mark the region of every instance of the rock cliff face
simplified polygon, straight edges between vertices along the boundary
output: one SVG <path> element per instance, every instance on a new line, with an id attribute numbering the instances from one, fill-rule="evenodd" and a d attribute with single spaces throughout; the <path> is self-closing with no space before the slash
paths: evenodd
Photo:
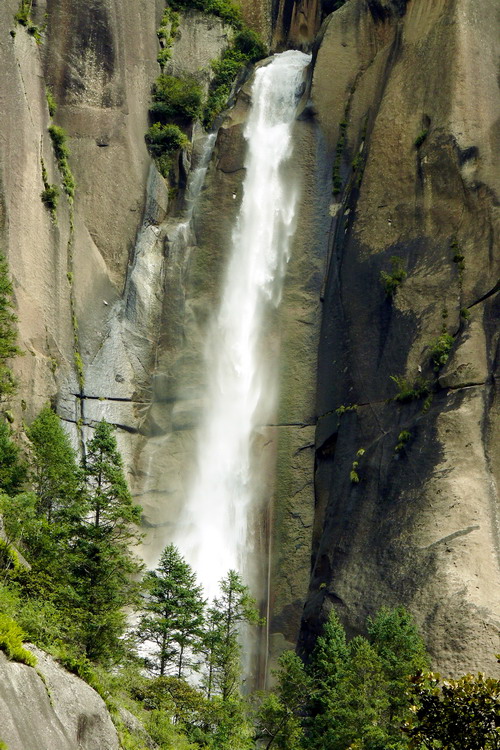
<path id="1" fill-rule="evenodd" d="M 118 750 L 119 745 L 117 733 L 103 701 L 96 692 L 80 679 L 62 669 L 54 660 L 35 647 L 29 647 L 38 660 L 35 668 L 9 661 L 0 652 L 0 714 L 1 718 L 0 739 L 11 750 L 27 750 L 32 747 L 41 750 L 73 750 L 77 748 L 84 750 Z"/>
<path id="2" fill-rule="evenodd" d="M 281 352 L 281 403 L 274 424 L 263 426 L 258 442 L 269 468 L 266 487 L 274 486 L 273 510 L 260 520 L 260 529 L 271 529 L 270 629 L 272 654 L 298 641 L 306 651 L 332 605 L 354 633 L 379 606 L 403 603 L 416 613 L 437 667 L 453 671 L 492 667 L 500 616 L 498 477 L 497 315 L 500 152 L 498 64 L 500 18 L 495 0 L 349 0 L 331 15 L 332 2 L 253 3 L 244 4 L 245 16 L 278 46 L 313 46 L 309 85 L 296 123 L 294 169 L 301 179 L 302 198 L 282 306 L 269 327 L 269 350 Z M 34 21 L 49 17 L 43 46 L 12 22 L 18 3 L 8 0 L 1 6 L 0 243 L 10 262 L 25 357 L 16 364 L 21 386 L 14 412 L 29 421 L 50 398 L 77 437 L 103 416 L 117 425 L 134 493 L 145 510 L 145 559 L 154 563 L 179 512 L 190 467 L 204 379 L 202 356 L 207 319 L 218 298 L 231 228 L 241 197 L 244 145 L 242 134 L 250 89 L 245 85 L 219 132 L 195 220 L 195 237 L 179 253 L 177 212 L 181 206 L 150 162 L 144 143 L 151 83 L 158 74 L 156 33 L 164 3 L 48 0 L 37 4 Z M 217 20 L 192 13 L 182 21 L 168 70 L 193 72 L 208 81 L 210 62 L 227 44 L 231 31 Z M 77 189 L 73 207 L 62 196 L 55 225 L 41 201 L 43 160 L 50 184 L 59 180 L 48 131 L 45 85 L 50 85 L 59 105 L 55 121 L 66 129 Z M 392 298 L 386 295 L 379 276 L 397 267 L 407 274 Z M 438 341 L 445 333 L 452 337 L 448 360 L 435 371 L 431 360 Z M 428 391 L 420 397 L 388 402 L 398 391 L 391 375 L 407 379 L 408 390 Z M 193 152 L 179 166 L 182 183 L 200 155 L 200 132 L 195 129 Z M 264 579 L 267 551 L 257 565 Z"/>
<path id="3" fill-rule="evenodd" d="M 318 43 L 312 88 L 313 105 L 331 151 L 346 132 L 337 167 L 344 189 L 331 206 L 332 219 L 318 366 L 318 415 L 315 482 L 316 500 L 312 578 L 302 626 L 303 645 L 307 648 L 325 612 L 333 605 L 350 628 L 361 630 L 363 618 L 384 604 L 404 603 L 415 613 L 437 667 L 454 672 L 494 666 L 500 610 L 498 471 L 498 361 L 499 197 L 500 95 L 498 83 L 499 15 L 496 2 L 411 0 L 405 9 L 389 3 L 349 2 L 325 22 Z M 399 391 L 390 376 L 404 376 L 410 385 L 426 380 L 430 396 L 388 402 Z M 391 272 L 391 256 L 398 256 L 407 276 L 390 299 L 380 283 L 380 271 Z M 449 333 L 450 355 L 443 367 L 436 364 L 435 343 Z M 341 407 L 356 404 L 358 409 L 342 413 Z"/>

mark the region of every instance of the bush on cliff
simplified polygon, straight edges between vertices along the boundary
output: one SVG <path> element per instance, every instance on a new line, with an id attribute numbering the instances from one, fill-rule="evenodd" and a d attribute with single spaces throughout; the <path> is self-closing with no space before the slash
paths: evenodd
<path id="1" fill-rule="evenodd" d="M 14 620 L 6 615 L 0 613 L 0 648 L 5 652 L 9 659 L 23 663 L 29 666 L 35 666 L 37 661 L 36 657 L 33 654 L 23 647 L 23 640 L 25 636 L 24 632 Z"/>
<path id="2" fill-rule="evenodd" d="M 182 77 L 177 77 L 170 75 L 160 75 L 153 86 L 152 96 L 153 102 L 150 109 L 153 118 L 165 122 L 172 120 L 178 120 L 182 122 L 188 122 L 200 116 L 203 94 L 201 88 L 194 78 L 188 76 Z"/>

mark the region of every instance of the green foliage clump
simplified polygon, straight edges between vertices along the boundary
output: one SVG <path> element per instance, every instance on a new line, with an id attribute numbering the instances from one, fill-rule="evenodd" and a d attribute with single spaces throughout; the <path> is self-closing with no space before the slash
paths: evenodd
<path id="1" fill-rule="evenodd" d="M 345 631 L 335 613 L 331 613 L 309 661 L 305 666 L 294 654 L 284 654 L 280 660 L 275 693 L 264 697 L 257 712 L 257 739 L 267 742 L 264 746 L 287 750 L 402 750 L 409 747 L 409 741 L 400 728 L 401 723 L 411 717 L 410 703 L 407 697 L 408 676 L 428 666 L 424 646 L 411 617 L 402 607 L 394 610 L 382 609 L 375 618 L 367 621 L 368 638 L 355 637 L 348 643 Z"/>
<path id="2" fill-rule="evenodd" d="M 430 358 L 435 372 L 438 372 L 448 361 L 454 342 L 454 337 L 450 334 L 444 331 L 438 338 L 431 343 L 430 348 Z"/>
<path id="3" fill-rule="evenodd" d="M 476 675 L 468 674 L 458 679 L 442 679 L 438 673 L 418 673 L 412 680 L 411 695 L 415 703 L 412 717 L 404 723 L 404 728 L 411 740 L 411 747 L 420 748 L 444 748 L 450 750 L 497 750 L 499 742 L 500 708 L 500 680 L 486 677 L 481 673 Z"/>
<path id="4" fill-rule="evenodd" d="M 158 122 L 150 126 L 146 134 L 145 138 L 150 153 L 153 157 L 162 176 L 167 177 L 172 166 L 174 154 L 181 148 L 185 148 L 189 146 L 189 141 L 187 137 L 177 125 L 173 124 L 163 124 Z"/>
<path id="5" fill-rule="evenodd" d="M 339 417 L 346 413 L 351 412 L 356 412 L 358 408 L 358 404 L 343 404 L 335 410 L 335 412 Z"/>
<path id="6" fill-rule="evenodd" d="M 257 34 L 249 29 L 245 28 L 237 33 L 232 43 L 222 54 L 220 58 L 212 63 L 212 68 L 214 75 L 203 117 L 203 121 L 206 127 L 211 126 L 218 115 L 222 112 L 226 105 L 236 78 L 246 65 L 255 62 L 265 56 L 266 52 L 265 47 Z"/>
<path id="7" fill-rule="evenodd" d="M 69 152 L 67 144 L 67 135 L 63 128 L 53 124 L 49 126 L 48 131 L 51 138 L 58 167 L 61 174 L 63 187 L 64 191 L 67 195 L 69 200 L 72 201 L 75 193 L 75 182 L 68 162 Z"/>
<path id="8" fill-rule="evenodd" d="M 57 104 L 51 88 L 48 86 L 46 86 L 45 93 L 50 117 L 54 117 L 57 109 Z"/>
<path id="9" fill-rule="evenodd" d="M 380 276 L 380 280 L 384 289 L 385 293 L 388 298 L 392 298 L 396 293 L 397 289 L 406 278 L 408 274 L 404 268 L 403 261 L 399 256 L 391 256 L 391 272 L 381 271 Z"/>
<path id="10" fill-rule="evenodd" d="M 400 453 L 404 449 L 411 438 L 411 434 L 408 430 L 404 430 L 399 433 L 398 437 L 397 442 L 394 449 L 395 453 Z"/>
<path id="11" fill-rule="evenodd" d="M 416 149 L 420 148 L 427 138 L 428 134 L 428 129 L 423 129 L 416 138 L 414 142 L 414 145 Z"/>
<path id="12" fill-rule="evenodd" d="M 170 7 L 166 7 L 163 14 L 161 23 L 157 33 L 160 45 L 160 50 L 157 59 L 162 71 L 166 63 L 171 58 L 171 48 L 179 27 L 179 14 Z"/>
<path id="13" fill-rule="evenodd" d="M 14 17 L 15 22 L 19 24 L 25 28 L 28 34 L 32 35 L 38 45 L 42 42 L 41 30 L 38 26 L 34 24 L 31 18 L 32 0 L 20 0 L 20 3 L 18 11 Z M 11 32 L 12 37 L 16 35 Z"/>
<path id="14" fill-rule="evenodd" d="M 464 307 L 460 309 L 460 318 L 465 321 L 469 319 L 471 314 L 469 309 L 466 307 Z"/>
<path id="15" fill-rule="evenodd" d="M 10 495 L 14 495 L 19 492 L 27 476 L 27 463 L 22 459 L 20 448 L 13 440 L 11 429 L 6 422 L 0 421 L 0 492 Z"/>
<path id="16" fill-rule="evenodd" d="M 198 118 L 201 112 L 202 96 L 202 89 L 193 77 L 189 76 L 179 77 L 168 75 L 161 75 L 154 84 L 152 93 L 153 103 L 150 109 L 153 118 L 163 122 L 174 120 L 185 123 Z"/>
<path id="17" fill-rule="evenodd" d="M 334 163 L 332 173 L 332 191 L 335 196 L 340 193 L 342 189 L 342 181 L 340 169 L 346 143 L 346 136 L 348 124 L 347 116 L 339 124 L 339 135 L 336 146 Z"/>
<path id="18" fill-rule="evenodd" d="M 357 451 L 356 455 L 356 459 L 352 463 L 350 473 L 350 481 L 355 484 L 359 483 L 360 479 L 358 472 L 359 463 L 359 459 L 364 455 L 366 449 L 362 448 Z"/>
<path id="19" fill-rule="evenodd" d="M 79 351 L 76 344 L 77 335 L 77 327 L 75 330 L 75 342 L 74 361 L 80 392 L 83 392 L 85 383 L 84 370 L 83 360 Z"/>
<path id="20" fill-rule="evenodd" d="M 23 647 L 23 640 L 25 636 L 24 632 L 12 618 L 4 614 L 0 614 L 0 649 L 4 651 L 9 659 L 23 663 L 29 666 L 35 666 L 37 661 L 36 656 Z"/>
<path id="21" fill-rule="evenodd" d="M 13 547 L 7 542 L 4 539 L 0 538 L 0 569 L 5 579 L 5 574 L 15 570 L 19 565 L 19 559 L 17 553 Z"/>
<path id="22" fill-rule="evenodd" d="M 465 267 L 464 260 L 465 262 L 465 256 L 461 247 L 460 246 L 456 237 L 453 237 L 451 243 L 450 247 L 452 254 L 452 258 L 453 262 L 457 264 L 459 270 L 463 271 Z"/>
<path id="23" fill-rule="evenodd" d="M 55 184 L 51 184 L 44 188 L 40 195 L 42 201 L 47 208 L 52 214 L 56 211 L 58 203 L 59 193 L 59 187 Z"/>
<path id="24" fill-rule="evenodd" d="M 393 398 L 393 400 L 402 403 L 407 403 L 427 396 L 431 390 L 431 385 L 429 381 L 421 377 L 417 378 L 414 384 L 403 376 L 391 375 L 390 379 L 394 382 L 398 389 L 398 393 Z"/>
<path id="25" fill-rule="evenodd" d="M 230 0 L 170 0 L 169 4 L 172 9 L 176 11 L 180 11 L 197 10 L 201 12 L 219 17 L 226 23 L 238 29 L 242 27 L 242 17 L 240 8 Z"/>

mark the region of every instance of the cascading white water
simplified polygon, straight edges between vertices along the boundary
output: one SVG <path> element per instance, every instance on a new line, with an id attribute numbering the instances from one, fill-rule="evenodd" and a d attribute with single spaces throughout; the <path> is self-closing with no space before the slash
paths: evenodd
<path id="1" fill-rule="evenodd" d="M 232 236 L 232 248 L 219 310 L 209 332 L 206 351 L 206 362 L 208 382 L 207 407 L 198 440 L 196 473 L 188 496 L 181 532 L 175 541 L 194 569 L 208 596 L 216 592 L 218 582 L 231 569 L 244 569 L 244 552 L 248 542 L 248 516 L 254 497 L 255 480 L 260 468 L 252 464 L 252 441 L 256 427 L 269 422 L 275 407 L 275 379 L 258 351 L 267 310 L 279 304 L 283 278 L 294 228 L 297 191 L 292 181 L 286 180 L 283 169 L 292 152 L 292 128 L 305 67 L 311 57 L 297 51 L 289 51 L 273 57 L 272 63 L 257 69 L 252 89 L 252 106 L 244 133 L 248 146 L 242 204 Z"/>

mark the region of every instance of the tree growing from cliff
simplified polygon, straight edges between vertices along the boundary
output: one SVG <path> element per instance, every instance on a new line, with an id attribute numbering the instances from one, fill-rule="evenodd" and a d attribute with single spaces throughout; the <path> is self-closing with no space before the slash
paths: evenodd
<path id="1" fill-rule="evenodd" d="M 196 669 L 198 665 L 197 654 L 200 652 L 205 603 L 203 599 L 201 587 L 196 584 L 196 576 L 174 545 L 170 544 L 164 549 L 156 570 L 147 572 L 143 581 L 144 591 L 143 614 L 140 620 L 137 635 L 140 642 L 149 644 L 153 647 L 146 659 L 146 665 L 155 675 L 164 676 L 170 671 L 174 671 L 177 677 L 184 677 L 186 670 Z"/>

